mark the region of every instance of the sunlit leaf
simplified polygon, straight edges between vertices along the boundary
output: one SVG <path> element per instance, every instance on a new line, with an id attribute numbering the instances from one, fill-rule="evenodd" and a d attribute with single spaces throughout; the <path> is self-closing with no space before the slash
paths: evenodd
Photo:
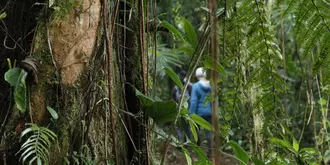
<path id="1" fill-rule="evenodd" d="M 321 99 L 317 101 L 319 105 L 324 106 L 322 105 L 326 105 L 327 101 L 325 99 Z"/>
<path id="2" fill-rule="evenodd" d="M 293 152 L 295 152 L 295 150 L 291 144 L 289 144 L 291 143 L 285 140 L 283 140 L 276 138 L 275 139 L 274 137 L 270 139 L 270 141 L 280 146 L 281 147 L 282 147 L 289 150 Z"/>
<path id="3" fill-rule="evenodd" d="M 22 137 L 26 135 L 27 134 L 33 130 L 31 129 L 33 128 L 30 127 L 26 128 L 26 129 L 22 131 L 20 136 Z"/>
<path id="4" fill-rule="evenodd" d="M 192 165 L 192 160 L 190 156 L 190 154 L 187 149 L 186 149 L 182 147 L 183 148 L 181 148 L 184 153 L 187 163 L 187 165 Z"/>
<path id="5" fill-rule="evenodd" d="M 212 131 L 212 127 L 210 123 L 201 117 L 195 114 L 193 114 L 189 116 L 193 119 L 194 123 L 195 122 L 199 125 L 205 129 L 210 131 L 211 129 Z"/>
<path id="6" fill-rule="evenodd" d="M 191 132 L 195 141 L 197 142 L 198 141 L 198 137 L 195 125 L 194 125 L 193 121 L 189 120 L 189 124 Z"/>
<path id="7" fill-rule="evenodd" d="M 0 19 L 2 19 L 6 18 L 7 15 L 6 12 L 4 12 L 0 14 Z"/>
<path id="8" fill-rule="evenodd" d="M 10 85 L 15 87 L 16 86 L 19 84 L 20 80 L 21 79 L 20 74 L 22 70 L 21 68 L 11 68 L 13 69 L 9 69 L 5 74 L 5 79 Z"/>
<path id="9" fill-rule="evenodd" d="M 299 150 L 299 144 L 295 138 L 293 138 L 293 148 L 295 151 L 296 152 L 300 151 Z"/>
<path id="10" fill-rule="evenodd" d="M 58 119 L 58 115 L 56 111 L 52 108 L 48 106 L 47 105 L 47 109 L 49 113 L 50 113 L 53 118 L 53 119 L 57 120 Z"/>
<path id="11" fill-rule="evenodd" d="M 29 152 L 23 157 L 22 162 L 24 163 L 27 159 L 27 158 L 33 154 L 37 153 L 36 152 L 36 150 L 31 150 L 33 151 Z M 31 148 L 32 148 L 32 147 L 31 146 Z"/>

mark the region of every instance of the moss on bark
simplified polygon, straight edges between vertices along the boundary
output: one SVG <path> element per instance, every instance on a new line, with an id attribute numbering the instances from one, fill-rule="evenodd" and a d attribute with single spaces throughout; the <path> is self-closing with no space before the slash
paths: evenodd
<path id="1" fill-rule="evenodd" d="M 124 83 L 128 82 L 142 91 L 143 85 L 141 59 L 139 44 L 139 20 L 138 15 L 135 11 L 129 28 L 134 32 L 126 31 L 126 38 L 116 37 L 122 44 L 124 41 L 128 48 L 115 47 L 110 64 L 112 72 L 112 99 L 113 109 L 115 116 L 115 121 L 110 121 L 110 113 L 108 107 L 109 103 L 107 100 L 108 94 L 105 69 L 101 66 L 105 65 L 104 47 L 102 33 L 99 27 L 95 35 L 95 43 L 89 53 L 82 56 L 82 52 L 74 52 L 73 56 L 78 57 L 89 56 L 88 60 L 83 66 L 82 72 L 78 74 L 78 79 L 69 83 L 63 83 L 61 66 L 65 66 L 56 57 L 56 52 L 61 51 L 59 47 L 53 47 L 52 35 L 60 35 L 63 33 L 56 33 L 70 25 L 61 26 L 62 29 L 54 29 L 60 27 L 55 23 L 64 19 L 74 19 L 78 18 L 81 10 L 81 5 L 84 0 L 79 0 L 71 1 L 61 0 L 56 2 L 55 7 L 68 5 L 67 7 L 55 12 L 48 24 L 43 20 L 39 23 L 34 40 L 34 46 L 32 56 L 38 59 L 38 75 L 39 83 L 31 87 L 30 98 L 30 113 L 34 122 L 42 126 L 47 126 L 57 134 L 58 138 L 57 144 L 52 146 L 50 154 L 50 164 L 65 164 L 65 159 L 72 161 L 75 152 L 84 154 L 86 158 L 104 163 L 108 160 L 113 159 L 112 151 L 111 126 L 111 122 L 115 122 L 118 155 L 120 159 L 120 164 L 129 164 L 132 159 L 139 160 L 134 164 L 146 164 L 144 157 L 145 153 L 145 128 L 132 118 L 128 119 L 126 115 L 120 111 L 127 108 L 131 113 L 136 113 L 142 110 L 139 100 L 135 96 L 135 91 Z M 5 143 L 8 147 L 15 146 L 17 147 L 11 151 L 15 153 L 19 148 L 18 134 L 14 131 L 17 125 L 18 119 L 22 117 L 16 109 L 6 127 L 6 131 L 8 136 Z M 55 121 L 50 119 L 51 117 L 47 111 L 46 106 L 49 106 L 56 110 L 59 115 L 59 119 Z M 124 128 L 125 124 L 134 140 L 134 142 L 131 143 Z M 89 148 L 87 152 L 81 152 L 85 147 Z M 127 29 L 117 28 L 122 32 Z M 24 116 L 29 120 L 29 115 Z M 136 144 L 137 150 L 132 145 Z M 50 52 L 50 46 L 54 51 Z M 123 105 L 126 102 L 128 106 Z"/>

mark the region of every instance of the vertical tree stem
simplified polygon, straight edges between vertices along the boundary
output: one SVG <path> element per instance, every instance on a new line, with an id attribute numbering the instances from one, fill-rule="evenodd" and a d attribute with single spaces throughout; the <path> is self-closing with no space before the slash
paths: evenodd
<path id="1" fill-rule="evenodd" d="M 217 85 L 218 75 L 217 71 L 213 70 L 211 72 L 211 81 L 213 86 L 212 95 L 213 96 L 212 101 L 212 124 L 215 131 L 215 151 L 213 151 L 212 155 L 214 164 L 220 165 L 220 136 L 218 112 L 218 97 Z M 218 62 L 218 55 L 219 51 L 218 42 L 218 22 L 216 14 L 218 8 L 218 4 L 217 0 L 207 0 L 207 4 L 210 11 L 209 15 L 211 26 L 210 45 L 211 55 L 214 62 L 213 61 L 213 66 L 215 69 Z"/>
<path id="2" fill-rule="evenodd" d="M 148 75 L 146 67 L 147 67 L 145 50 L 146 45 L 145 44 L 145 25 L 144 4 L 144 0 L 139 0 L 138 7 L 139 5 L 139 13 L 140 17 L 139 21 L 140 25 L 139 30 L 140 28 L 140 35 L 139 33 L 140 42 L 141 60 L 141 65 L 143 88 L 143 92 L 146 96 L 148 92 L 147 83 L 147 75 Z M 144 116 L 143 123 L 147 126 L 143 129 L 145 129 L 145 141 L 146 153 L 146 157 L 147 165 L 151 164 L 150 163 L 149 158 L 149 144 L 148 146 L 149 141 L 148 128 L 149 130 L 148 118 L 146 115 L 145 108 L 143 114 Z"/>
<path id="3" fill-rule="evenodd" d="M 153 41 L 153 45 L 154 47 L 153 52 L 154 50 L 153 55 L 153 64 L 154 62 L 153 71 L 154 71 L 153 76 L 153 87 L 154 85 L 153 92 L 153 96 L 155 96 L 156 89 L 155 88 L 157 82 L 156 79 L 157 62 L 157 33 L 156 14 L 157 16 L 157 4 L 156 0 L 153 0 L 153 24 L 154 28 Z"/>
<path id="4" fill-rule="evenodd" d="M 108 29 L 109 21 L 108 14 L 108 5 L 109 5 L 107 0 L 104 0 L 103 13 L 103 25 L 106 41 L 106 48 L 107 60 L 108 78 L 108 89 L 109 107 L 111 123 L 111 131 L 113 143 L 112 149 L 115 161 L 115 164 L 118 165 L 119 163 L 119 161 L 117 153 L 116 132 L 115 131 L 115 120 L 113 114 L 114 116 L 112 109 L 112 72 L 111 67 L 110 65 L 112 56 L 111 51 L 112 48 L 111 43 L 115 23 L 119 5 L 119 0 L 116 1 L 116 8 L 114 18 L 112 24 L 111 30 L 110 32 L 110 36 L 108 36 Z"/>

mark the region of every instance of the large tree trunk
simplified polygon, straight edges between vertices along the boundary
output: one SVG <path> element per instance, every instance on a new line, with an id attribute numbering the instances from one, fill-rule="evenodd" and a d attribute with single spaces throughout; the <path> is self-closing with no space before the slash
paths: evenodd
<path id="1" fill-rule="evenodd" d="M 141 106 L 132 87 L 123 84 L 127 82 L 134 85 L 137 89 L 143 90 L 143 81 L 141 60 L 139 34 L 139 21 L 138 12 L 134 12 L 129 27 L 132 31 L 119 27 L 114 35 L 118 35 L 112 43 L 116 49 L 111 49 L 111 59 L 106 60 L 106 38 L 102 25 L 104 4 L 99 0 L 78 0 L 74 1 L 64 0 L 59 0 L 50 8 L 44 7 L 35 34 L 31 56 L 38 60 L 38 85 L 28 85 L 28 95 L 29 99 L 28 114 L 20 114 L 16 108 L 12 109 L 4 128 L 4 135 L 1 140 L 0 151 L 6 150 L 7 157 L 5 161 L 18 163 L 18 158 L 15 154 L 20 146 L 18 138 L 20 132 L 14 132 L 21 118 L 27 122 L 31 122 L 50 127 L 58 136 L 58 143 L 51 148 L 50 159 L 50 164 L 65 164 L 65 158 L 71 161 L 74 151 L 81 152 L 84 146 L 89 149 L 85 156 L 92 160 L 96 160 L 103 163 L 118 158 L 118 164 L 128 164 L 132 159 L 137 160 L 135 164 L 146 164 L 145 154 L 145 129 L 139 124 L 145 120 L 139 121 L 125 117 L 123 111 L 129 111 L 133 113 L 141 112 Z M 54 108 L 59 113 L 59 120 L 52 122 L 46 108 L 48 106 Z M 106 64 L 107 60 L 110 66 L 111 76 L 111 90 L 107 89 L 108 75 Z M 114 124 L 116 139 L 115 148 L 117 155 L 114 155 L 113 137 L 110 124 Z M 119 13 L 119 22 L 126 16 Z M 112 98 L 108 99 L 108 91 L 112 92 Z M 129 133 L 134 138 L 133 142 L 128 138 Z M 126 38 L 120 36 L 124 31 Z M 110 7 L 111 11 L 116 7 Z M 119 47 L 124 43 L 125 47 Z M 124 126 L 128 128 L 125 132 Z"/>

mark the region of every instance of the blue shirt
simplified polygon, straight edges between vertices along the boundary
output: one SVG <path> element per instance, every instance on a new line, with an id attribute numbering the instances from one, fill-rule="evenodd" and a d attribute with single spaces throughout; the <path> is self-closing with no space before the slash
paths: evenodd
<path id="1" fill-rule="evenodd" d="M 192 89 L 190 101 L 190 105 L 189 112 L 191 114 L 196 114 L 202 117 L 207 117 L 211 116 L 211 103 L 207 101 L 205 101 L 206 96 L 211 93 L 211 88 L 208 83 L 204 83 L 204 82 L 199 81 L 195 83 L 194 82 Z"/>

